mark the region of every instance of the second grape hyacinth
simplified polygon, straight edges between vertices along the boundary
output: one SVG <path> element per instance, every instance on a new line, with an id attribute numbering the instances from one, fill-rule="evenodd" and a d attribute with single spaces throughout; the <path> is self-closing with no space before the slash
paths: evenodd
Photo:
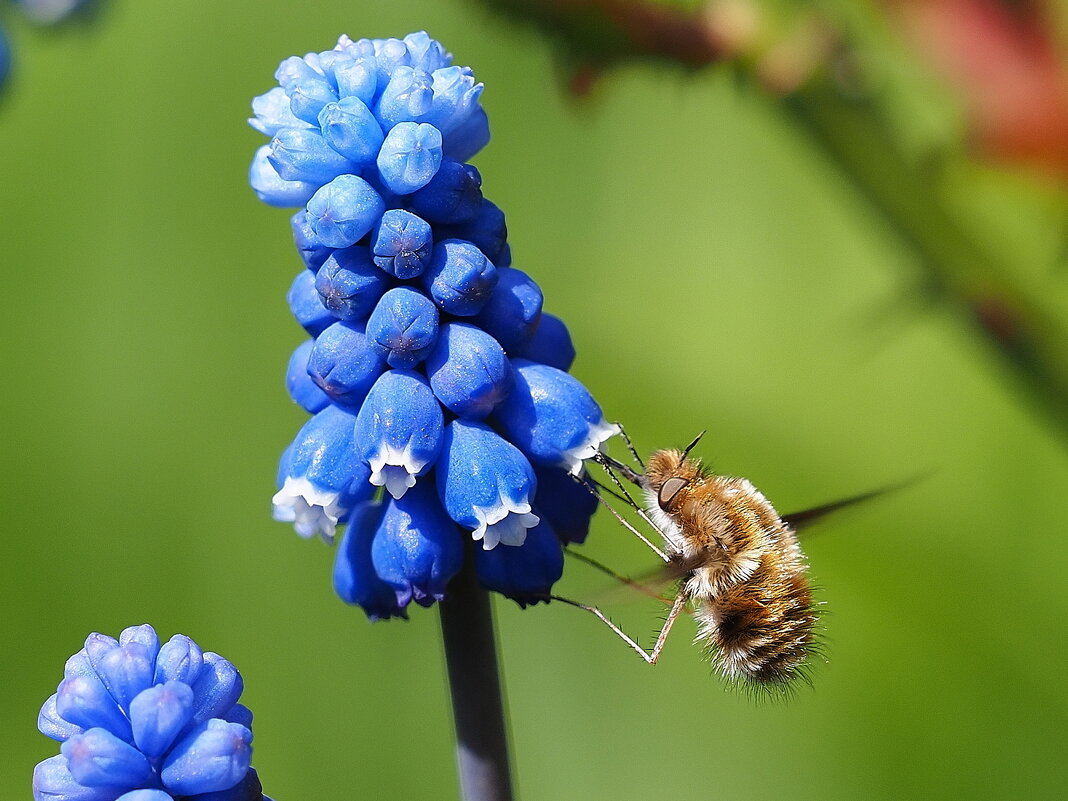
<path id="1" fill-rule="evenodd" d="M 544 600 L 563 571 L 562 544 L 584 541 L 597 500 L 572 478 L 617 430 L 581 383 L 567 373 L 575 354 L 565 323 L 542 311 L 542 293 L 536 282 L 512 264 L 504 213 L 483 195 L 480 171 L 466 162 L 490 140 L 487 116 L 479 101 L 484 87 L 436 41 L 421 31 L 401 39 L 339 39 L 334 49 L 283 60 L 275 75 L 279 85 L 253 100 L 252 126 L 272 139 L 255 153 L 249 179 L 259 198 L 272 206 L 300 207 L 290 222 L 303 267 L 288 291 L 289 308 L 310 337 L 297 347 L 288 364 L 287 385 L 292 398 L 312 416 L 282 456 L 273 504 L 275 519 L 292 523 L 299 535 L 333 541 L 339 525 L 348 524 L 335 560 L 334 587 L 345 601 L 360 605 L 372 619 L 403 616 L 411 601 L 427 606 L 444 597 L 447 583 L 463 566 L 465 537 L 479 542 L 474 563 L 483 586 L 525 604 Z"/>

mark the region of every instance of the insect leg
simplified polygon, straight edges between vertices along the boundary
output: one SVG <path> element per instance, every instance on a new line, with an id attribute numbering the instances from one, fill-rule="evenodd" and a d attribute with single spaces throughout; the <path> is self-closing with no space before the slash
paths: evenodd
<path id="1" fill-rule="evenodd" d="M 662 651 L 670 630 L 681 611 L 686 600 L 686 595 L 680 590 L 652 651 L 647 651 L 616 624 L 612 621 L 598 608 L 556 595 L 547 597 L 583 610 L 595 616 L 633 649 L 650 665 L 656 664 Z"/>
<path id="2" fill-rule="evenodd" d="M 639 531 L 628 521 L 620 515 L 618 511 L 610 504 L 597 492 L 595 488 L 586 483 L 583 479 L 576 477 L 575 479 L 584 485 L 587 489 L 602 505 L 606 507 L 617 520 L 617 521 L 638 538 L 665 562 L 671 561 L 666 554 Z M 657 530 L 655 526 L 652 527 Z"/>
<path id="3" fill-rule="evenodd" d="M 639 466 L 644 470 L 645 468 L 645 464 L 636 450 L 630 438 L 621 423 L 616 422 L 614 424 L 619 428 L 620 434 L 631 454 Z"/>

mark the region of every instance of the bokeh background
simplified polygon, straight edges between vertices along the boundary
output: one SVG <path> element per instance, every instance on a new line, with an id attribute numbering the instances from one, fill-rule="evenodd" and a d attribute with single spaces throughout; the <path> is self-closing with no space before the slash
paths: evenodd
<path id="1" fill-rule="evenodd" d="M 269 520 L 276 459 L 303 419 L 282 386 L 287 356 L 302 337 L 283 296 L 299 268 L 285 212 L 262 206 L 245 184 L 247 164 L 262 138 L 244 124 L 250 98 L 266 90 L 282 57 L 330 47 L 339 33 L 386 37 L 426 28 L 484 81 L 494 140 L 477 159 L 487 195 L 507 212 L 515 263 L 542 283 L 547 309 L 567 320 L 580 355 L 573 370 L 643 449 L 684 444 L 707 427 L 699 452 L 721 472 L 749 476 L 785 512 L 923 474 L 925 481 L 828 520 L 805 544 L 827 611 L 828 661 L 790 703 L 758 704 L 725 688 L 689 641 L 693 622 L 680 624 L 659 665 L 650 669 L 594 620 L 571 608 L 496 604 L 519 790 L 523 799 L 849 799 L 1061 797 L 1068 778 L 1067 450 L 1048 423 L 1024 402 L 997 361 L 950 305 L 918 300 L 916 256 L 766 96 L 725 69 L 693 71 L 637 64 L 606 72 L 581 101 L 565 90 L 567 70 L 543 35 L 468 0 L 289 2 L 108 3 L 90 20 L 43 30 L 5 13 L 16 65 L 0 103 L 0 237 L 4 278 L 0 594 L 0 798 L 28 798 L 32 765 L 57 751 L 34 727 L 37 712 L 86 634 L 151 621 L 164 636 L 183 631 L 240 666 L 257 720 L 254 764 L 275 799 L 454 798 L 451 730 L 436 610 L 415 610 L 410 621 L 372 625 L 332 594 L 330 549 Z M 986 235 L 1062 313 L 1068 313 L 1068 272 L 1059 256 L 1065 207 L 1059 183 L 976 163 L 955 179 Z M 852 3 L 851 23 L 868 32 L 890 89 L 908 100 L 898 124 L 922 138 L 958 130 L 962 116 L 951 89 L 938 82 L 864 3 Z M 646 598 L 623 599 L 606 578 L 570 562 L 559 591 L 582 600 L 600 599 L 635 632 L 651 636 L 662 610 Z M 649 567 L 649 555 L 609 518 L 598 514 L 586 551 L 626 572 Z"/>

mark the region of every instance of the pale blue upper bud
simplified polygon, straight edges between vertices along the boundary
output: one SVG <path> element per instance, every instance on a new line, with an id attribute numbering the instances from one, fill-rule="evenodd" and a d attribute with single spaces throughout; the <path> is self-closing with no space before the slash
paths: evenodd
<path id="1" fill-rule="evenodd" d="M 436 475 L 438 492 L 442 503 L 452 519 L 472 532 L 473 539 L 482 541 L 484 550 L 491 550 L 501 543 L 512 546 L 522 545 L 529 529 L 538 524 L 539 518 L 531 512 L 531 504 L 536 488 L 536 480 L 531 465 L 519 450 L 482 423 L 457 419 L 446 426 L 442 452 L 437 464 Z"/>
<path id="2" fill-rule="evenodd" d="M 494 410 L 494 418 L 511 442 L 515 443 L 531 460 L 545 466 L 557 466 L 577 475 L 581 469 L 583 460 L 594 456 L 599 450 L 601 443 L 619 431 L 618 426 L 606 422 L 599 406 L 582 384 L 569 374 L 550 366 L 521 359 L 512 359 L 516 383 L 512 391 Z"/>
<path id="3" fill-rule="evenodd" d="M 187 683 L 173 680 L 150 687 L 139 694 L 129 707 L 135 745 L 147 756 L 155 758 L 166 752 L 193 718 L 194 692 Z"/>
<path id="4" fill-rule="evenodd" d="M 312 379 L 308 373 L 307 366 L 314 344 L 314 340 L 308 339 L 296 348 L 291 356 L 287 367 L 286 382 L 287 390 L 294 401 L 309 413 L 314 414 L 320 411 L 330 404 L 331 399 Z"/>
<path id="5" fill-rule="evenodd" d="M 340 98 L 351 97 L 357 98 L 368 107 L 372 105 L 377 89 L 378 71 L 377 64 L 373 57 L 363 56 L 356 56 L 346 53 L 334 62 L 334 72 Z"/>
<path id="6" fill-rule="evenodd" d="M 171 752 L 164 761 L 160 775 L 165 785 L 177 795 L 194 795 L 225 790 L 231 788 L 243 778 L 248 770 L 251 757 L 252 732 L 242 725 L 218 719 L 209 719 L 191 731 Z"/>
<path id="7" fill-rule="evenodd" d="M 319 189 L 308 202 L 308 219 L 311 229 L 323 244 L 332 248 L 343 248 L 355 244 L 367 234 L 378 221 L 385 208 L 382 199 L 367 182 L 355 175 L 341 175 Z"/>
<path id="8" fill-rule="evenodd" d="M 431 110 L 435 99 L 434 80 L 430 73 L 408 66 L 401 66 L 394 71 L 382 93 L 375 108 L 375 115 L 387 131 L 402 122 L 423 122 Z"/>
<path id="9" fill-rule="evenodd" d="M 565 372 L 569 370 L 574 361 L 576 353 L 568 329 L 561 319 L 548 313 L 542 313 L 533 335 L 526 344 L 516 350 L 515 355 L 533 361 L 549 365 Z"/>
<path id="10" fill-rule="evenodd" d="M 378 377 L 386 368 L 385 356 L 379 348 L 365 336 L 362 325 L 338 322 L 328 328 L 317 338 L 308 362 L 308 372 L 316 383 L 332 398 L 339 403 L 355 408 L 359 406 Z"/>
<path id="11" fill-rule="evenodd" d="M 274 136 L 280 129 L 289 127 L 294 128 L 309 127 L 307 123 L 293 115 L 289 97 L 281 86 L 277 86 L 265 93 L 254 98 L 252 102 L 253 117 L 248 120 L 251 127 L 270 137 Z"/>
<path id="12" fill-rule="evenodd" d="M 295 245 L 305 265 L 312 273 L 316 272 L 333 250 L 325 245 L 317 236 L 311 226 L 306 210 L 302 209 L 294 214 L 290 221 Z"/>
<path id="13" fill-rule="evenodd" d="M 413 368 L 426 358 L 437 340 L 439 315 L 436 306 L 425 295 L 410 287 L 401 286 L 390 290 L 384 294 L 371 314 L 366 327 L 366 335 L 385 350 L 387 363 L 394 368 Z"/>
<path id="14" fill-rule="evenodd" d="M 290 88 L 298 81 L 303 79 L 308 80 L 323 79 L 322 73 L 309 64 L 306 59 L 298 56 L 291 56 L 281 62 L 274 75 L 280 86 L 289 94 Z"/>
<path id="15" fill-rule="evenodd" d="M 287 89 L 287 93 L 290 97 L 292 113 L 299 119 L 313 125 L 319 125 L 319 114 L 323 107 L 330 103 L 336 103 L 338 99 L 337 93 L 328 80 L 324 76 L 317 74 L 313 77 L 304 77 L 296 79 Z"/>
<path id="16" fill-rule="evenodd" d="M 471 116 L 480 109 L 479 101 L 484 88 L 483 84 L 477 82 L 467 67 L 451 66 L 434 71 L 432 78 L 433 98 L 432 108 L 424 120 L 430 122 L 440 129 L 448 148 L 453 131 L 462 131 Z"/>
<path id="17" fill-rule="evenodd" d="M 377 379 L 355 418 L 354 437 L 356 452 L 370 470 L 370 484 L 384 486 L 392 497 L 399 499 L 432 467 L 441 449 L 444 422 L 441 407 L 424 377 L 408 370 L 389 370 Z"/>
<path id="18" fill-rule="evenodd" d="M 385 272 L 403 280 L 416 277 L 424 271 L 431 259 L 433 244 L 431 226 L 416 215 L 402 209 L 390 209 L 384 213 L 379 224 L 372 237 L 371 248 L 375 263 Z"/>
<path id="19" fill-rule="evenodd" d="M 307 128 L 282 128 L 274 136 L 269 145 L 268 161 L 284 181 L 303 182 L 321 186 L 331 181 L 341 174 L 355 172 L 357 167 L 332 148 L 317 129 Z"/>
<path id="20" fill-rule="evenodd" d="M 377 575 L 394 590 L 398 606 L 405 607 L 413 600 L 424 607 L 444 598 L 447 583 L 462 567 L 464 555 L 463 539 L 455 524 L 445 512 L 433 487 L 420 482 L 400 499 L 389 500 L 373 537 L 371 557 Z"/>
<path id="21" fill-rule="evenodd" d="M 152 765 L 144 755 L 134 747 L 102 728 L 92 728 L 82 734 L 76 734 L 61 745 L 61 755 L 66 758 L 71 775 L 78 783 L 87 787 L 122 787 L 138 785 L 149 781 L 153 774 Z"/>
<path id="22" fill-rule="evenodd" d="M 332 148 L 350 160 L 353 164 L 361 166 L 375 162 L 384 139 L 383 130 L 365 103 L 357 97 L 343 97 L 339 101 L 326 104 L 319 113 L 317 120 L 324 138 Z"/>
<path id="23" fill-rule="evenodd" d="M 478 419 L 487 416 L 513 388 L 512 367 L 500 345 L 489 335 L 475 326 L 463 323 L 448 323 L 440 327 L 437 343 L 426 359 L 426 371 L 435 394 L 442 404 L 458 416 L 468 419 Z"/>
<path id="24" fill-rule="evenodd" d="M 434 71 L 451 64 L 452 57 L 439 42 L 430 37 L 425 31 L 419 31 L 405 36 L 403 40 L 407 48 L 411 66 L 433 73 Z"/>
<path id="25" fill-rule="evenodd" d="M 537 328 L 542 309 L 543 295 L 537 284 L 526 273 L 514 268 L 499 268 L 498 272 L 498 283 L 487 303 L 474 318 L 473 322 L 495 338 L 510 355 L 529 341 Z"/>
<path id="26" fill-rule="evenodd" d="M 335 250 L 321 266 L 315 278 L 315 286 L 324 306 L 338 319 L 346 321 L 361 321 L 366 319 L 388 285 L 388 278 L 371 259 L 369 250 L 361 245 Z"/>
<path id="27" fill-rule="evenodd" d="M 316 288 L 316 275 L 307 270 L 302 270 L 294 279 L 287 294 L 287 301 L 290 309 L 298 323 L 313 337 L 317 336 L 337 319 L 331 311 L 323 305 L 322 297 Z"/>
<path id="28" fill-rule="evenodd" d="M 423 284 L 436 304 L 445 311 L 456 316 L 472 316 L 478 313 L 489 299 L 498 282 L 498 271 L 477 247 L 466 241 L 449 239 L 436 243 L 433 250 L 430 265 L 422 277 Z"/>
<path id="29" fill-rule="evenodd" d="M 475 564 L 480 583 L 485 589 L 498 592 L 516 601 L 522 607 L 542 601 L 548 602 L 553 584 L 562 576 L 564 557 L 562 546 L 552 526 L 546 519 L 542 518 L 540 523 L 527 531 L 526 540 L 518 547 L 475 551 Z"/>
<path id="30" fill-rule="evenodd" d="M 437 128 L 426 123 L 402 122 L 392 127 L 385 138 L 376 162 L 383 182 L 394 194 L 407 195 L 426 186 L 437 173 L 442 161 L 442 138 Z"/>
<path id="31" fill-rule="evenodd" d="M 319 185 L 300 181 L 286 181 L 280 177 L 269 159 L 271 148 L 265 144 L 257 150 L 249 169 L 249 183 L 261 201 L 274 207 L 292 207 L 303 206 L 313 195 Z"/>
<path id="32" fill-rule="evenodd" d="M 466 162 L 488 144 L 491 137 L 487 114 L 481 106 L 468 115 L 460 125 L 449 133 L 449 137 L 443 148 L 446 158 L 459 162 Z"/>

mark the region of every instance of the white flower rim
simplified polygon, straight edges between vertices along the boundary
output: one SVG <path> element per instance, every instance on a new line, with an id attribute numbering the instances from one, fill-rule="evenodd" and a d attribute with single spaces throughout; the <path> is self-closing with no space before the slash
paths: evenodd
<path id="1" fill-rule="evenodd" d="M 573 475 L 580 475 L 584 460 L 591 458 L 599 452 L 602 443 L 620 432 L 620 427 L 616 424 L 607 422 L 603 417 L 599 422 L 590 424 L 585 439 L 578 445 L 563 452 L 560 465 Z"/>
<path id="2" fill-rule="evenodd" d="M 472 536 L 475 541 L 481 540 L 483 549 L 488 551 L 500 544 L 519 547 L 525 542 L 527 530 L 540 524 L 540 518 L 531 512 L 531 506 L 527 501 L 516 502 L 500 497 L 495 505 L 482 507 L 476 506 L 471 509 L 479 524 L 472 532 Z"/>
<path id="3" fill-rule="evenodd" d="M 402 449 L 383 442 L 377 454 L 367 460 L 372 473 L 369 480 L 372 485 L 385 488 L 394 499 L 401 499 L 407 490 L 415 485 L 417 476 L 427 464 L 427 460 L 416 459 L 412 454 L 412 445 L 411 441 Z"/>
<path id="4" fill-rule="evenodd" d="M 327 542 L 333 541 L 339 519 L 347 510 L 339 502 L 341 493 L 328 491 L 319 488 L 306 478 L 307 477 L 287 477 L 282 488 L 272 498 L 274 520 L 282 522 L 293 523 L 295 531 L 303 538 L 309 538 L 318 533 Z"/>

